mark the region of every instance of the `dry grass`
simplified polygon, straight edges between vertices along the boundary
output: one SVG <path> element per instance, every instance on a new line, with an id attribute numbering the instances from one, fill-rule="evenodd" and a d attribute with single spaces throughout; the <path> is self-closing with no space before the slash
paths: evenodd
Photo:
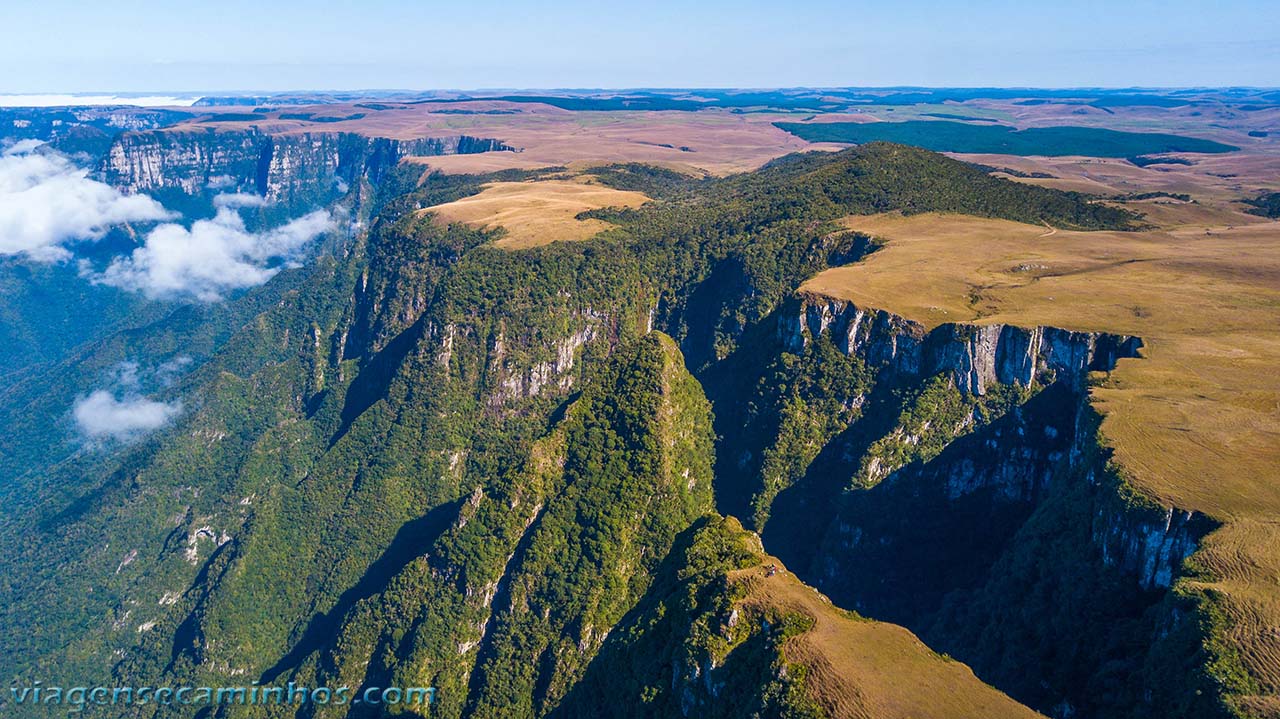
<path id="1" fill-rule="evenodd" d="M 1246 704 L 1257 706 L 1257 716 L 1280 716 L 1280 589 L 1280 525 L 1275 520 L 1249 518 L 1231 521 L 1208 537 L 1194 559 L 1212 575 L 1212 581 L 1196 582 L 1198 586 L 1216 591 L 1226 599 L 1222 605 L 1230 620 L 1226 639 L 1240 650 L 1242 661 L 1260 682 L 1260 695 L 1243 699 Z"/>
<path id="2" fill-rule="evenodd" d="M 290 107 L 282 111 L 265 111 L 263 119 L 232 122 L 200 123 L 201 115 L 248 112 L 244 107 L 200 108 L 200 115 L 173 127 L 173 131 L 231 131 L 254 127 L 268 133 L 341 132 L 404 139 L 466 135 L 500 139 L 521 150 L 416 159 L 432 168 L 453 173 L 475 173 L 514 168 L 535 168 L 559 165 L 582 167 L 617 162 L 645 162 L 679 169 L 695 168 L 719 175 L 753 169 L 769 160 L 796 151 L 840 148 L 844 145 L 808 143 L 771 125 L 778 120 L 796 120 L 794 113 L 741 113 L 712 109 L 696 112 L 659 111 L 575 112 L 537 103 L 476 100 L 467 102 L 414 104 L 378 101 L 381 110 L 356 103 Z M 1280 171 L 1280 109 L 1246 112 L 1225 107 L 1207 113 L 1195 108 L 1124 107 L 1107 110 L 1065 104 L 1021 105 L 1011 100 L 975 100 L 956 106 L 939 104 L 890 107 L 871 105 L 852 113 L 816 115 L 814 122 L 848 121 L 863 122 L 921 119 L 927 111 L 984 115 L 1021 128 L 1060 125 L 1079 125 L 1133 131 L 1156 131 L 1195 135 L 1240 146 L 1242 152 L 1194 157 L 1195 166 L 1164 165 L 1142 169 L 1118 159 L 1076 158 L 1022 158 L 997 155 L 965 156 L 988 164 L 1054 174 L 1060 179 L 1023 181 L 1068 189 L 1105 193 L 1158 189 L 1176 192 L 1233 192 L 1237 197 L 1264 187 L 1276 188 Z M 1271 130 L 1268 138 L 1249 137 L 1248 130 Z M 335 123 L 296 119 L 303 113 Z"/>
<path id="3" fill-rule="evenodd" d="M 493 244 L 506 249 L 522 249 L 560 241 L 584 240 L 611 226 L 608 222 L 594 219 L 579 220 L 575 217 L 584 211 L 606 207 L 638 207 L 650 199 L 642 193 L 617 190 L 579 178 L 575 180 L 547 180 L 528 182 L 501 182 L 488 184 L 480 193 L 452 202 L 427 208 L 422 212 L 431 212 L 444 222 L 459 222 L 482 229 L 504 228 L 507 232 Z"/>
<path id="4" fill-rule="evenodd" d="M 1140 168 L 1123 159 L 1082 157 L 1024 157 L 982 154 L 951 154 L 958 159 L 999 167 L 1011 168 L 1026 173 L 1048 173 L 1054 178 L 1008 178 L 1016 181 L 1063 190 L 1105 195 L 1159 191 L 1192 195 L 1201 202 L 1224 202 L 1255 194 L 1263 190 L 1280 188 L 1280 150 L 1263 151 L 1260 147 L 1245 151 L 1215 155 L 1185 155 L 1194 160 L 1192 165 L 1162 164 Z"/>
<path id="5" fill-rule="evenodd" d="M 1272 690 L 1280 690 L 1280 370 L 1280 225 L 1206 206 L 1194 219 L 1212 219 L 1218 211 L 1242 223 L 1207 227 L 1201 222 L 1140 233 L 1059 231 L 1047 237 L 1044 227 L 970 217 L 939 215 L 850 217 L 846 226 L 889 240 L 885 247 L 860 264 L 828 270 L 812 279 L 803 289 L 897 312 L 930 325 L 951 321 L 1043 325 L 1141 335 L 1146 343 L 1142 359 L 1124 360 L 1091 399 L 1104 416 L 1102 434 L 1137 488 L 1165 504 L 1202 512 L 1225 522 L 1198 556 L 1215 575 L 1211 585 L 1224 594 L 1246 665 Z"/>
<path id="6" fill-rule="evenodd" d="M 784 649 L 788 661 L 800 663 L 808 669 L 807 681 L 811 694 L 836 719 L 957 719 L 961 717 L 1017 717 L 1029 719 L 1041 716 L 978 679 L 967 666 L 934 653 L 908 630 L 895 625 L 856 618 L 833 606 L 826 597 L 783 570 L 769 578 L 759 566 L 734 573 L 730 580 L 746 589 L 744 605 L 806 615 L 814 620 L 813 628 L 789 640 Z"/>

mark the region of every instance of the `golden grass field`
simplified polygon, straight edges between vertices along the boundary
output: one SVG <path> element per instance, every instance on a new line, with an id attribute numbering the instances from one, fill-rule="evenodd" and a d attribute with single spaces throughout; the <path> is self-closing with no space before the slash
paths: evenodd
<path id="1" fill-rule="evenodd" d="M 1047 231 L 1045 227 L 962 216 L 928 214 L 909 217 L 890 215 L 846 218 L 847 227 L 890 241 L 862 263 L 823 271 L 801 289 L 844 298 L 863 305 L 884 308 L 931 325 L 954 321 L 1043 325 L 1140 335 L 1146 344 L 1144 359 L 1123 361 L 1109 383 L 1094 394 L 1107 415 L 1104 430 L 1117 441 L 1117 453 L 1136 474 L 1142 487 L 1164 502 L 1225 517 L 1253 515 L 1260 509 L 1280 515 L 1280 404 L 1280 324 L 1280 223 L 1241 218 L 1241 224 L 1206 229 L 1198 225 L 1142 233 Z M 1204 479 L 1227 464 L 1239 478 L 1207 486 Z M 1277 482 L 1257 481 L 1270 474 Z"/>
<path id="2" fill-rule="evenodd" d="M 796 613 L 812 618 L 815 624 L 783 645 L 786 659 L 808 668 L 806 680 L 811 695 L 836 719 L 956 719 L 976 717 L 987 719 L 1019 718 L 1028 719 L 1042 716 L 978 679 L 966 665 L 937 654 L 906 629 L 896 625 L 863 619 L 833 606 L 830 600 L 786 571 L 776 558 L 761 556 L 761 564 L 731 573 L 729 581 L 745 590 L 742 605 L 767 612 Z M 767 577 L 762 565 L 773 563 L 781 569 L 773 576 Z"/>
<path id="3" fill-rule="evenodd" d="M 559 241 L 585 240 L 612 225 L 601 220 L 593 219 L 578 220 L 575 216 L 587 210 L 608 207 L 638 207 L 650 199 L 642 193 L 618 190 L 590 182 L 589 178 L 580 177 L 570 180 L 544 180 L 525 182 L 498 182 L 489 184 L 478 194 L 425 209 L 444 222 L 459 222 L 481 229 L 502 228 L 507 232 L 493 244 L 504 249 L 522 249 Z"/>
<path id="4" fill-rule="evenodd" d="M 935 214 L 848 217 L 844 222 L 849 228 L 887 240 L 887 245 L 859 264 L 826 270 L 801 289 L 892 311 L 932 326 L 953 321 L 1039 325 L 1140 335 L 1146 343 L 1140 359 L 1123 360 L 1104 383 L 1092 390 L 1092 402 L 1103 414 L 1102 434 L 1137 489 L 1167 505 L 1202 512 L 1223 522 L 1196 558 L 1215 574 L 1206 585 L 1225 593 L 1245 662 L 1271 695 L 1280 688 L 1280 224 L 1218 206 L 1182 207 L 1147 218 L 1164 224 L 1159 230 L 1140 232 L 1072 232 L 999 220 Z"/>

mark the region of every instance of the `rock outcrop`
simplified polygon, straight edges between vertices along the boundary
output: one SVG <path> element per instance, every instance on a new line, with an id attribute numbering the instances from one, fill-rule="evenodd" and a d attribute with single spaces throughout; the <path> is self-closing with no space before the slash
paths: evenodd
<path id="1" fill-rule="evenodd" d="M 1099 512 L 1094 527 L 1094 540 L 1102 549 L 1104 562 L 1138 578 L 1140 585 L 1145 589 L 1163 589 L 1171 586 L 1182 564 L 1198 547 L 1198 539 L 1212 527 L 1205 518 L 1193 512 L 1166 507 L 1154 512 L 1149 516 L 1135 516 L 1130 512 Z"/>

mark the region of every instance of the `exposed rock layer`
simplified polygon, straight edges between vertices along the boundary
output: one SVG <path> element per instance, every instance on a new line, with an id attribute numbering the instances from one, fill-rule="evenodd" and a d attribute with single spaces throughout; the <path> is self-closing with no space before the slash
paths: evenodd
<path id="1" fill-rule="evenodd" d="M 1075 332 L 1051 327 L 1022 328 L 1013 325 L 949 323 L 928 331 L 922 324 L 882 310 L 860 308 L 846 301 L 813 296 L 803 297 L 795 313 L 784 313 L 779 333 L 788 350 L 802 349 L 806 331 L 813 337 L 829 331 L 842 352 L 861 355 L 869 365 L 911 375 L 931 376 L 941 372 L 950 372 L 957 387 L 966 393 L 982 395 L 992 382 L 1026 385 L 1046 377 L 1064 379 L 1079 389 L 1088 371 L 1110 371 L 1119 358 L 1135 357 L 1142 344 L 1140 338 L 1104 333 Z"/>

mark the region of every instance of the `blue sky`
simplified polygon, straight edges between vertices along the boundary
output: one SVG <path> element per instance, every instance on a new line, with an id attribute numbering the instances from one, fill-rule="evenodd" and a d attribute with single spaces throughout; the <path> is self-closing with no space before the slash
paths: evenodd
<path id="1" fill-rule="evenodd" d="M 869 86 L 1126 86 L 1280 85 L 1280 11 L 1273 0 L 1174 0 L 1039 2 L 1034 0 L 773 2 L 711 0 L 699 3 L 656 0 L 618 5 L 562 0 L 523 4 L 485 0 L 469 3 L 402 0 L 223 0 L 212 2 L 162 0 L 3 0 L 0 4 L 0 93 L 73 92 L 131 92 L 387 88 L 684 87 Z"/>

